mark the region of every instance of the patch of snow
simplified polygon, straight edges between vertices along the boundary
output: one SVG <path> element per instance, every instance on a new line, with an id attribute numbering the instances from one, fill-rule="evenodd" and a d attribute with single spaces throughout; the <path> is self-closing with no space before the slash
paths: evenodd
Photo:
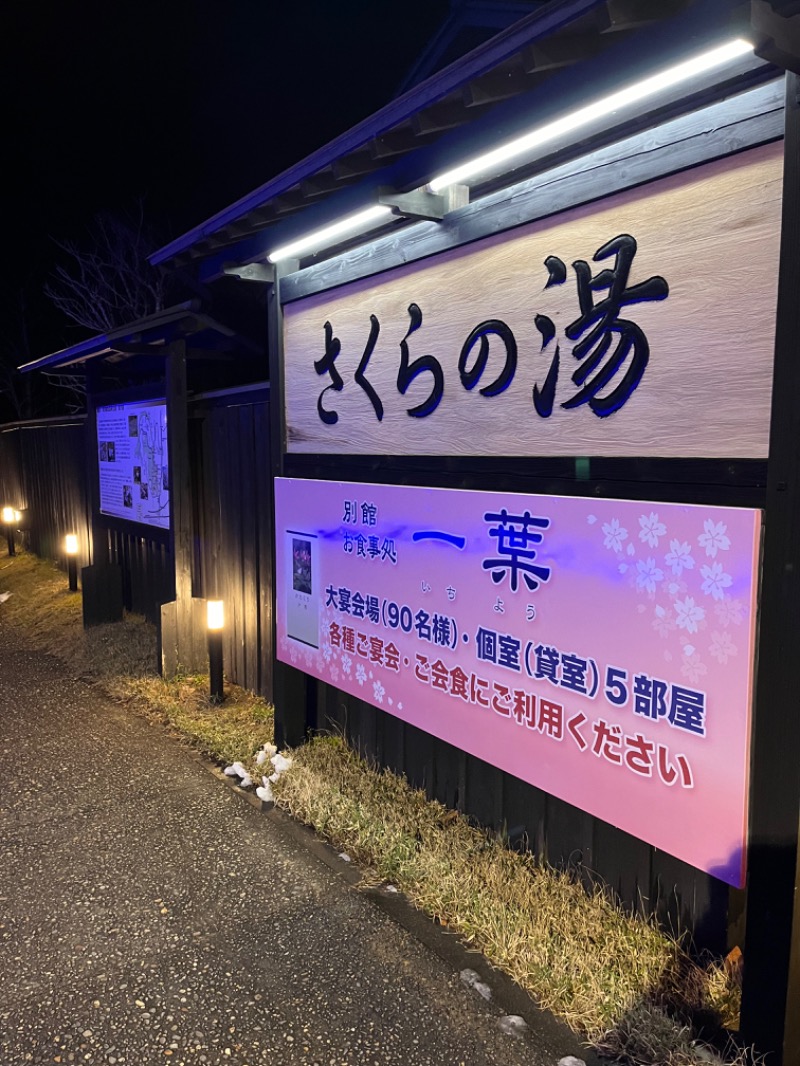
<path id="1" fill-rule="evenodd" d="M 256 790 L 256 794 L 258 798 L 265 802 L 273 802 L 274 798 L 270 784 L 268 780 L 264 777 L 262 786 L 259 786 Z"/>
<path id="2" fill-rule="evenodd" d="M 519 1038 L 523 1036 L 528 1029 L 528 1025 L 522 1017 L 517 1015 L 507 1015 L 500 1018 L 497 1023 L 499 1029 L 506 1035 Z"/>
<path id="3" fill-rule="evenodd" d="M 270 759 L 276 773 L 281 774 L 290 768 L 292 764 L 292 760 L 276 752 Z"/>
<path id="4" fill-rule="evenodd" d="M 491 990 L 489 986 L 481 981 L 480 977 L 473 969 L 465 969 L 460 972 L 460 977 L 463 983 L 470 987 L 480 995 L 487 1001 L 491 1000 Z"/>

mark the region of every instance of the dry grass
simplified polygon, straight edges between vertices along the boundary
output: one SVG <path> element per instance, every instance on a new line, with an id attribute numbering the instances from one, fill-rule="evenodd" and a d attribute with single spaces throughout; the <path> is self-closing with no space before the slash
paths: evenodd
<path id="1" fill-rule="evenodd" d="M 590 892 L 566 874 L 544 866 L 528 855 L 511 852 L 502 841 L 478 830 L 389 771 L 373 770 L 338 738 L 317 738 L 294 752 L 293 768 L 274 786 L 277 802 L 369 868 L 372 878 L 394 882 L 419 907 L 459 933 L 534 996 L 545 1007 L 564 1019 L 596 1048 L 646 1066 L 690 1066 L 708 1062 L 708 1053 L 694 1045 L 690 1028 L 674 1018 L 714 1014 L 722 1001 L 733 1008 L 737 991 L 723 967 L 700 968 L 679 945 L 648 921 L 622 913 L 599 887 Z"/>
<path id="2" fill-rule="evenodd" d="M 721 1024 L 736 1028 L 740 993 L 735 973 L 721 963 L 700 968 L 676 942 L 647 921 L 624 914 L 599 887 L 590 893 L 567 875 L 546 867 L 475 828 L 392 773 L 371 768 L 338 738 L 318 738 L 294 752 L 293 768 L 275 786 L 277 802 L 365 866 L 367 879 L 392 882 L 404 891 L 414 904 L 456 931 L 598 1049 L 642 1066 L 698 1066 L 709 1062 L 708 1053 L 695 1045 L 688 1021 L 699 1014 L 714 1015 Z M 143 619 L 129 616 L 121 624 L 82 630 L 80 596 L 68 593 L 65 574 L 46 562 L 22 553 L 14 560 L 0 554 L 0 591 L 14 594 L 0 608 L 0 626 L 24 629 L 25 641 L 62 658 L 76 674 L 99 681 L 117 700 L 164 724 L 207 755 L 222 762 L 244 761 L 255 779 L 261 779 L 253 754 L 273 736 L 272 709 L 260 699 L 233 686 L 226 686 L 226 702 L 220 707 L 209 704 L 207 677 L 187 677 L 164 683 L 156 674 L 156 633 Z M 727 1061 L 743 1066 L 746 1057 L 734 1053 Z"/>
<path id="3" fill-rule="evenodd" d="M 271 706 L 258 697 L 237 686 L 225 684 L 225 703 L 220 706 L 210 703 L 208 677 L 200 675 L 166 682 L 159 677 L 148 677 L 127 681 L 122 694 L 135 700 L 142 712 L 168 726 L 204 754 L 221 763 L 228 763 L 249 758 L 265 743 L 271 741 L 273 734 L 273 714 Z"/>
<path id="4" fill-rule="evenodd" d="M 273 736 L 272 706 L 238 686 L 225 683 L 226 702 L 220 707 L 210 704 L 208 675 L 164 681 L 158 674 L 156 629 L 141 616 L 126 614 L 122 622 L 83 629 L 81 596 L 68 592 L 66 575 L 52 564 L 25 552 L 12 559 L 0 555 L 0 591 L 13 593 L 0 607 L 0 627 L 24 628 L 26 642 L 63 660 L 75 675 L 97 681 L 118 701 L 126 702 L 138 712 L 165 725 L 210 757 L 224 763 L 249 755 Z"/>

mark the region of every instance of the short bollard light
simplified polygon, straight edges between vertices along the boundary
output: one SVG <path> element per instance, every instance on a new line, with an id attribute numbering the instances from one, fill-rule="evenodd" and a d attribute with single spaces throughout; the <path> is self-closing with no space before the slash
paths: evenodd
<path id="1" fill-rule="evenodd" d="M 65 540 L 65 549 L 68 559 L 69 590 L 73 592 L 77 591 L 78 587 L 77 582 L 77 567 L 78 537 L 74 534 L 67 534 Z"/>
<path id="2" fill-rule="evenodd" d="M 2 519 L 6 529 L 7 542 L 8 546 L 8 556 L 15 556 L 14 523 L 16 517 L 19 513 L 9 506 L 4 506 L 2 510 Z"/>
<path id="3" fill-rule="evenodd" d="M 223 644 L 224 608 L 223 601 L 217 600 L 207 600 L 207 618 L 209 663 L 210 697 L 212 703 L 220 703 L 224 701 L 223 682 Z"/>

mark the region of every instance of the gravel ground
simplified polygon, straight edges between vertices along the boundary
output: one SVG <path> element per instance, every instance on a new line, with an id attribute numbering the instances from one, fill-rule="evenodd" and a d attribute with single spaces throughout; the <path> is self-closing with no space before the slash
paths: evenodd
<path id="1" fill-rule="evenodd" d="M 554 1066 L 563 1055 L 580 1054 L 577 1043 L 563 1028 L 544 1019 L 542 1031 L 529 1030 L 522 1038 L 505 1035 L 498 1026 L 504 1011 L 466 987 L 456 966 L 415 936 L 324 862 L 315 849 L 221 784 L 188 750 L 91 687 L 72 679 L 55 659 L 26 651 L 0 622 L 0 841 L 0 1065 L 28 1063 L 191 1064 L 353 1064 Z"/>

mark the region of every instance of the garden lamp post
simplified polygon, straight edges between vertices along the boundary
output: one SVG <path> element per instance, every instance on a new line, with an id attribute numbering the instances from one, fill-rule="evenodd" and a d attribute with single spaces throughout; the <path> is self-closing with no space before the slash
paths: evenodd
<path id="1" fill-rule="evenodd" d="M 2 510 L 2 519 L 6 529 L 7 542 L 8 546 L 8 556 L 15 556 L 16 552 L 15 550 L 14 531 L 13 526 L 17 512 L 9 506 L 5 506 Z"/>
<path id="2" fill-rule="evenodd" d="M 218 704 L 224 701 L 223 680 L 223 653 L 222 632 L 224 624 L 224 606 L 222 600 L 207 600 L 207 618 L 209 665 L 210 697 L 212 703 Z"/>
<path id="3" fill-rule="evenodd" d="M 65 551 L 67 555 L 68 565 L 69 591 L 73 592 L 77 591 L 78 587 L 77 582 L 77 564 L 78 542 L 77 534 L 67 534 L 65 540 Z"/>

